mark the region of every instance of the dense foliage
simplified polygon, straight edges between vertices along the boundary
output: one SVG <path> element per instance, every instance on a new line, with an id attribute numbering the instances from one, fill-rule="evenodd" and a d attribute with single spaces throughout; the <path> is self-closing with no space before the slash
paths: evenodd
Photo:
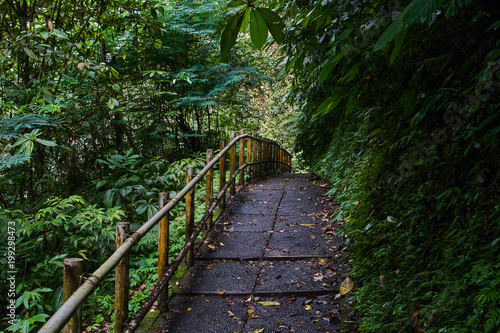
<path id="1" fill-rule="evenodd" d="M 389 1 L 367 0 L 352 1 L 334 0 L 306 1 L 282 1 L 283 14 L 287 17 L 287 43 L 282 48 L 286 53 L 287 66 L 296 74 L 291 99 L 302 112 L 297 119 L 301 130 L 297 145 L 314 169 L 333 183 L 333 191 L 342 206 L 337 217 L 345 221 L 348 248 L 352 257 L 352 273 L 358 288 L 355 294 L 361 332 L 493 332 L 500 328 L 500 194 L 498 190 L 500 183 L 499 136 L 500 8 L 495 0 L 437 0 Z"/>
<path id="2" fill-rule="evenodd" d="M 224 12 L 226 1 L 169 1 L 149 0 L 47 1 L 7 0 L 0 3 L 0 242 L 6 244 L 9 237 L 16 237 L 16 304 L 19 321 L 8 330 L 26 332 L 36 330 L 61 304 L 62 259 L 66 257 L 85 258 L 85 272 L 92 272 L 114 249 L 114 223 L 129 220 L 134 230 L 158 210 L 158 192 L 178 192 L 185 183 L 185 173 L 188 166 L 199 167 L 205 163 L 204 151 L 208 148 L 219 148 L 219 139 L 227 139 L 230 131 L 258 131 L 261 105 L 254 105 L 253 101 L 267 78 L 266 71 L 269 65 L 265 56 L 251 52 L 245 40 L 239 40 L 223 62 L 220 54 L 219 43 L 229 13 Z M 133 310 L 147 294 L 136 292 L 148 288 L 156 279 L 157 237 L 147 236 L 133 254 L 131 266 L 131 286 L 136 295 L 131 304 Z M 101 286 L 102 291 L 85 308 L 87 324 L 96 329 L 112 321 L 113 298 L 105 295 L 113 288 L 111 279 Z M 172 221 L 172 255 L 178 252 L 184 234 L 182 218 Z M 6 295 L 8 271 L 4 269 L 9 247 L 2 245 L 0 255 L 2 267 L 0 293 Z M 8 327 L 6 316 L 0 319 L 0 332 Z M 182 215 L 183 203 L 179 203 L 173 217 Z M 2 296 L 0 306 L 6 309 L 8 299 Z M 15 222 L 15 232 L 11 231 L 9 222 Z"/>

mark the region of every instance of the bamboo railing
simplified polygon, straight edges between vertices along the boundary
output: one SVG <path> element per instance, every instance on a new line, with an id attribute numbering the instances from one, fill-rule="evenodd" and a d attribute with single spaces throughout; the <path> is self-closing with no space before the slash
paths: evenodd
<path id="1" fill-rule="evenodd" d="M 218 205 L 221 210 L 225 209 L 227 192 L 234 196 L 236 189 L 236 177 L 240 186 L 244 184 L 246 171 L 252 180 L 270 172 L 282 172 L 291 170 L 291 155 L 279 146 L 276 142 L 241 132 L 238 136 L 231 132 L 231 141 L 227 146 L 221 141 L 220 151 L 215 157 L 211 148 L 207 152 L 207 165 L 195 176 L 193 168 L 188 168 L 185 187 L 174 197 L 169 200 L 167 192 L 160 193 L 159 202 L 160 210 L 135 232 L 130 233 L 128 221 L 117 223 L 116 234 L 116 250 L 107 260 L 80 285 L 82 273 L 82 260 L 77 258 L 65 259 L 64 280 L 64 303 L 38 332 L 43 333 L 63 332 L 72 333 L 81 332 L 81 306 L 111 272 L 115 269 L 115 332 L 134 332 L 157 299 L 160 311 L 166 311 L 168 296 L 168 282 L 184 259 L 188 266 L 193 264 L 195 240 L 203 229 L 210 230 L 213 225 L 213 214 Z M 130 317 L 128 313 L 129 278 L 128 251 L 159 223 L 159 235 L 158 282 L 137 313 Z M 169 243 L 169 213 L 184 197 L 186 201 L 186 235 L 185 244 L 175 259 L 168 263 Z M 196 225 L 194 220 L 195 198 L 195 186 L 205 176 L 206 184 L 205 214 Z M 218 194 L 214 197 L 213 188 L 213 170 L 217 162 L 219 166 L 220 185 Z M 226 182 L 226 155 L 229 150 L 229 178 Z M 239 142 L 238 160 L 236 156 L 236 146 Z"/>

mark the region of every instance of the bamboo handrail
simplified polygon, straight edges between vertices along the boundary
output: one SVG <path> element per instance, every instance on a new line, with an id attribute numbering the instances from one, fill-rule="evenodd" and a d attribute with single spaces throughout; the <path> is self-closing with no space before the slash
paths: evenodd
<path id="1" fill-rule="evenodd" d="M 247 134 L 242 134 L 237 136 L 212 159 L 184 188 L 150 219 L 135 232 L 130 235 L 100 267 L 89 276 L 73 294 L 44 325 L 39 331 L 39 333 L 53 333 L 60 332 L 66 324 L 105 278 L 121 261 L 128 253 L 135 244 L 136 244 L 176 206 L 215 165 L 223 157 L 225 158 L 227 152 L 241 140 L 249 138 L 263 144 L 271 144 L 278 145 L 276 142 Z M 251 165 L 258 165 L 271 162 L 262 159 L 263 155 L 259 154 L 257 161 L 248 162 L 239 166 L 239 168 L 230 174 L 230 179 L 225 183 L 224 187 L 214 199 L 210 209 L 206 211 L 204 216 L 198 225 L 191 233 L 190 237 L 186 237 L 186 244 L 181 250 L 177 258 L 182 255 L 182 259 L 189 252 L 194 243 L 194 241 L 208 218 L 227 191 L 230 185 L 235 183 L 236 176 L 245 168 Z M 165 270 L 165 274 L 155 288 L 150 296 L 152 296 L 159 286 L 159 290 L 153 300 L 156 299 L 159 294 L 179 265 L 180 261 L 175 266 L 176 258 Z M 285 169 L 290 169 L 291 155 L 283 150 L 285 153 L 281 159 L 276 161 L 285 167 Z M 143 317 L 139 319 L 137 316 L 126 326 L 124 332 L 133 332 Z M 144 304 L 148 303 L 149 297 Z M 152 306 L 151 302 L 148 309 Z"/>

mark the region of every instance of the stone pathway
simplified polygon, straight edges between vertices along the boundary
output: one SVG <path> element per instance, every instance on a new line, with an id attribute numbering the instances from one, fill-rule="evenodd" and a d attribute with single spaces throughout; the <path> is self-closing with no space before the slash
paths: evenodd
<path id="1" fill-rule="evenodd" d="M 341 239 L 335 236 L 335 228 L 327 227 L 328 219 L 334 204 L 325 196 L 326 188 L 312 183 L 310 174 L 282 174 L 244 187 L 236 196 L 216 224 L 213 232 L 205 242 L 192 267 L 180 283 L 180 291 L 170 299 L 168 313 L 161 315 L 155 326 L 156 332 L 218 333 L 235 332 L 247 333 L 270 332 L 339 332 L 343 323 L 340 306 L 346 297 L 339 294 L 340 283 L 348 276 L 343 256 Z"/>

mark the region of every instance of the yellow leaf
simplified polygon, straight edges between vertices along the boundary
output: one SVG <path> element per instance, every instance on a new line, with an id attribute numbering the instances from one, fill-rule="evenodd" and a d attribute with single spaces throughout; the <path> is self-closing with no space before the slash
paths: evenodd
<path id="1" fill-rule="evenodd" d="M 215 249 L 215 246 L 211 244 L 209 244 L 208 247 L 213 250 Z"/>
<path id="2" fill-rule="evenodd" d="M 193 309 L 191 308 L 186 309 L 189 311 L 190 311 Z"/>
<path id="3" fill-rule="evenodd" d="M 352 280 L 348 277 L 341 283 L 340 287 L 340 291 L 341 295 L 344 295 L 348 293 L 354 288 L 354 284 Z"/>
<path id="4" fill-rule="evenodd" d="M 279 306 L 280 304 L 279 302 L 275 301 L 261 301 L 263 302 L 258 302 L 258 304 L 265 306 Z"/>
<path id="5" fill-rule="evenodd" d="M 309 305 L 305 305 L 305 310 L 309 311 L 310 309 L 311 311 L 311 306 Z"/>
<path id="6" fill-rule="evenodd" d="M 311 227 L 317 225 L 313 223 L 314 224 L 298 224 L 301 226 Z"/>
<path id="7" fill-rule="evenodd" d="M 229 317 L 235 317 L 234 313 L 232 313 L 232 312 L 228 310 Z"/>
<path id="8" fill-rule="evenodd" d="M 255 329 L 251 332 L 254 333 L 260 333 L 264 331 L 264 328 L 260 329 Z"/>

